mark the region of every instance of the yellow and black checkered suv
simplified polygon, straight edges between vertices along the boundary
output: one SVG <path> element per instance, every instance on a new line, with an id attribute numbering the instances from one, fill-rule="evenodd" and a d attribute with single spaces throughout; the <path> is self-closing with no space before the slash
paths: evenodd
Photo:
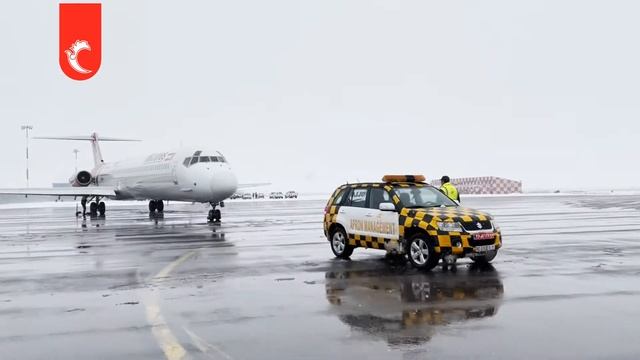
<path id="1" fill-rule="evenodd" d="M 349 258 L 356 247 L 380 249 L 393 254 L 406 255 L 414 267 L 430 270 L 442 259 L 449 263 L 454 263 L 457 258 L 470 257 L 474 262 L 485 263 L 493 260 L 502 244 L 501 234 L 490 215 L 480 211 L 462 207 L 432 186 L 425 183 L 424 176 L 394 175 L 385 175 L 381 183 L 359 183 L 342 185 L 335 190 L 327 204 L 324 217 L 324 233 L 330 243 L 333 253 L 339 258 Z"/>

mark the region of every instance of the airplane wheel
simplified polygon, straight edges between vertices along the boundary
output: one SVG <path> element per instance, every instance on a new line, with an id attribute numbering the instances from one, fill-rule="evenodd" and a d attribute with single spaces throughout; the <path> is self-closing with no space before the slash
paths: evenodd
<path id="1" fill-rule="evenodd" d="M 214 209 L 210 210 L 209 211 L 208 216 L 207 218 L 209 222 L 220 222 L 221 218 L 221 211 L 218 209 L 212 210 Z"/>
<path id="2" fill-rule="evenodd" d="M 149 201 L 149 212 L 152 213 L 156 211 L 157 205 L 155 201 L 154 200 L 150 200 L 152 201 Z"/>
<path id="3" fill-rule="evenodd" d="M 99 212 L 100 216 L 104 216 L 106 211 L 106 206 L 104 202 L 100 202 L 97 206 L 97 211 Z"/>
<path id="4" fill-rule="evenodd" d="M 164 204 L 162 200 L 158 200 L 154 202 L 156 203 L 156 208 L 158 212 L 163 212 L 164 208 Z"/>
<path id="5" fill-rule="evenodd" d="M 96 215 L 97 213 L 98 208 L 98 204 L 96 202 L 92 202 L 91 204 L 90 202 L 90 214 L 92 215 Z"/>

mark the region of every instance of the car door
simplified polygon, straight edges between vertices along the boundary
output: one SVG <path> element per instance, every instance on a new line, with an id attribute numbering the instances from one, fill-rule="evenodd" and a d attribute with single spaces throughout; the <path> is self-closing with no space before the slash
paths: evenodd
<path id="1" fill-rule="evenodd" d="M 366 212 L 364 216 L 371 223 L 366 227 L 369 231 L 365 234 L 380 238 L 394 240 L 398 240 L 399 236 L 398 233 L 399 215 L 397 211 L 386 211 L 380 210 L 380 204 L 383 203 L 393 204 L 389 192 L 382 188 L 375 188 L 375 187 L 369 190 Z"/>
<path id="2" fill-rule="evenodd" d="M 340 208 L 338 212 L 338 221 L 346 230 L 350 239 L 358 238 L 365 235 L 364 228 L 364 222 L 368 209 L 366 209 L 368 188 L 363 187 L 352 188 L 348 194 L 343 205 Z"/>

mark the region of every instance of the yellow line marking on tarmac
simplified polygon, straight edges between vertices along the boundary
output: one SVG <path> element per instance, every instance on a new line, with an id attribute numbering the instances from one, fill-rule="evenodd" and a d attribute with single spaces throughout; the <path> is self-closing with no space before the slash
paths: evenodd
<path id="1" fill-rule="evenodd" d="M 227 360 L 233 360 L 233 358 L 218 347 L 213 344 L 207 342 L 203 339 L 185 327 L 182 329 L 190 336 L 192 340 L 194 345 L 203 353 L 208 354 L 209 350 L 213 350 L 216 353 L 221 357 Z"/>
<path id="2" fill-rule="evenodd" d="M 168 360 L 180 360 L 186 358 L 187 352 L 171 331 L 166 321 L 162 315 L 158 301 L 157 295 L 149 293 L 143 302 L 145 306 L 147 320 L 151 326 L 152 332 L 155 338 Z M 157 286 L 177 267 L 197 253 L 194 251 L 190 251 L 166 266 L 154 276 L 150 279 L 150 284 Z"/>

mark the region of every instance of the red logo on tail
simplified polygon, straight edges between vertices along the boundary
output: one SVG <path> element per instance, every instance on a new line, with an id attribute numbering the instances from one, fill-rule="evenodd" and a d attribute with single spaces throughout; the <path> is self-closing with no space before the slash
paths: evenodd
<path id="1" fill-rule="evenodd" d="M 85 80 L 93 77 L 100 67 L 101 61 L 101 4 L 93 4 L 84 3 L 80 4 L 59 4 L 59 63 L 62 70 L 67 76 L 75 80 Z"/>

